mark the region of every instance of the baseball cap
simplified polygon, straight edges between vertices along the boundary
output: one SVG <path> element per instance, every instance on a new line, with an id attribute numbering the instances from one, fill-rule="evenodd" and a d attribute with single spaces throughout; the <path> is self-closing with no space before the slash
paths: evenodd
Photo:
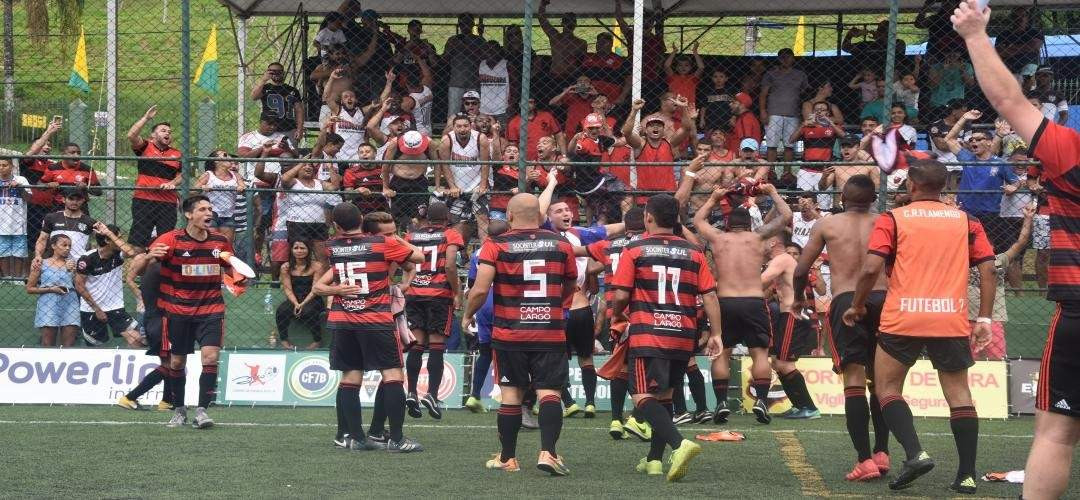
<path id="1" fill-rule="evenodd" d="M 857 138 L 851 135 L 848 135 L 840 140 L 840 147 L 854 147 L 860 145 L 861 141 Z"/>
<path id="2" fill-rule="evenodd" d="M 735 100 L 741 103 L 745 107 L 749 108 L 752 104 L 752 99 L 749 94 L 744 92 L 740 92 L 735 96 Z"/>
<path id="3" fill-rule="evenodd" d="M 967 108 L 966 102 L 962 99 L 951 99 L 947 104 L 947 109 L 952 110 L 964 109 Z"/>
<path id="4" fill-rule="evenodd" d="M 375 10 L 371 9 L 365 9 L 360 16 L 363 19 L 380 19 L 381 17 Z"/>
<path id="5" fill-rule="evenodd" d="M 1035 73 L 1037 74 L 1042 73 L 1054 74 L 1054 71 L 1052 67 L 1048 65 L 1042 65 L 1044 66 L 1039 66 Z"/>
<path id="6" fill-rule="evenodd" d="M 61 189 L 61 194 L 66 198 L 77 198 L 88 199 L 88 192 L 86 188 L 69 186 Z"/>
<path id="7" fill-rule="evenodd" d="M 479 100 L 480 98 L 480 93 L 474 90 L 470 90 L 465 92 L 462 96 L 462 100 L 469 99 L 475 99 Z"/>
<path id="8" fill-rule="evenodd" d="M 653 114 L 648 116 L 643 120 L 644 124 L 648 125 L 650 123 L 657 122 L 661 123 L 665 123 L 662 117 L 657 114 Z"/>
<path id="9" fill-rule="evenodd" d="M 593 127 L 602 127 L 604 124 L 603 116 L 602 118 L 599 114 L 591 113 L 581 120 L 581 127 L 585 129 Z"/>
<path id="10" fill-rule="evenodd" d="M 759 149 L 759 145 L 758 141 L 752 138 L 747 137 L 743 139 L 740 143 L 740 150 L 752 150 L 756 151 Z"/>
<path id="11" fill-rule="evenodd" d="M 430 138 L 417 131 L 412 130 L 405 133 L 397 138 L 397 145 L 398 149 L 402 154 L 413 155 L 423 154 L 427 149 L 430 143 Z"/>

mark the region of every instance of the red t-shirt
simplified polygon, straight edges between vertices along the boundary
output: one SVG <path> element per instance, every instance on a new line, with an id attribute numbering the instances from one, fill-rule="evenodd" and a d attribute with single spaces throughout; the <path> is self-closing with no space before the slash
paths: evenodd
<path id="1" fill-rule="evenodd" d="M 565 97 L 562 102 L 566 109 L 566 118 L 564 124 L 563 130 L 567 137 L 572 136 L 575 132 L 583 119 L 593 111 L 591 106 L 592 98 L 585 98 L 576 93 L 572 92 Z"/>
<path id="2" fill-rule="evenodd" d="M 42 175 L 39 181 L 40 184 L 45 184 L 53 182 L 57 182 L 62 186 L 74 186 L 81 183 L 90 186 L 99 186 L 100 184 L 95 172 L 88 166 L 79 161 L 75 168 L 65 168 L 62 163 L 52 163 Z M 60 190 L 48 189 L 43 189 L 44 193 L 40 195 L 40 200 L 44 201 L 46 195 L 50 196 L 49 203 L 55 205 L 63 204 L 64 196 Z M 47 205 L 48 203 L 38 203 L 41 205 Z"/>
<path id="3" fill-rule="evenodd" d="M 696 92 L 699 82 L 699 78 L 692 74 L 686 75 L 674 74 L 667 77 L 668 90 L 678 95 L 685 97 L 690 104 L 696 103 Z"/>
<path id="4" fill-rule="evenodd" d="M 133 193 L 133 198 L 157 202 L 177 204 L 179 200 L 177 191 L 158 189 L 161 184 L 173 181 L 180 172 L 181 166 L 178 160 L 181 156 L 181 151 L 171 147 L 161 150 L 151 141 L 144 141 L 141 147 L 133 150 L 136 155 L 146 157 L 162 157 L 177 158 L 173 160 L 142 159 L 137 162 L 138 171 L 135 186 L 149 189 L 138 189 Z"/>
<path id="5" fill-rule="evenodd" d="M 612 165 L 607 167 L 607 171 L 623 182 L 628 189 L 631 185 L 630 170 L 630 165 L 633 152 L 632 148 L 624 145 L 612 148 L 606 155 L 602 161 L 612 163 L 620 163 L 620 165 Z"/>
<path id="6" fill-rule="evenodd" d="M 677 189 L 675 180 L 674 167 L 674 155 L 671 144 L 666 140 L 662 139 L 657 147 L 652 146 L 645 140 L 637 159 L 637 163 L 661 163 L 665 165 L 638 165 L 637 170 L 638 190 L 650 191 L 673 192 Z"/>
<path id="7" fill-rule="evenodd" d="M 836 139 L 835 130 L 831 127 L 826 127 L 819 125 L 801 127 L 804 146 L 804 160 L 808 161 L 827 162 L 832 160 L 833 153 L 833 149 Z M 810 167 L 808 170 L 821 170 Z"/>
<path id="8" fill-rule="evenodd" d="M 736 117 L 732 132 L 728 137 L 728 149 L 732 151 L 738 151 L 741 141 L 746 138 L 752 138 L 760 142 L 762 138 L 762 131 L 760 122 L 754 113 L 748 111 L 741 114 Z"/>
<path id="9" fill-rule="evenodd" d="M 558 123 L 554 116 L 549 111 L 536 111 L 532 119 L 527 122 L 527 145 L 524 153 L 528 161 L 536 161 L 538 155 L 536 148 L 538 141 L 543 137 L 556 135 L 560 130 Z M 513 117 L 508 124 L 506 132 L 506 136 L 509 141 L 517 144 L 520 140 L 520 133 L 521 117 L 518 115 Z"/>

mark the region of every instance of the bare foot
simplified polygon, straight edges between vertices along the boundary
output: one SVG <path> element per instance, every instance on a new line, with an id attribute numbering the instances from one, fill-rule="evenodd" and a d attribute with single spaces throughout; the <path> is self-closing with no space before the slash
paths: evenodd
<path id="1" fill-rule="evenodd" d="M 290 342 L 291 341 L 285 340 L 281 340 L 279 344 L 283 349 L 295 349 L 295 345 Z"/>
<path id="2" fill-rule="evenodd" d="M 307 350 L 312 350 L 321 348 L 321 343 L 317 341 L 313 342 L 307 346 Z"/>

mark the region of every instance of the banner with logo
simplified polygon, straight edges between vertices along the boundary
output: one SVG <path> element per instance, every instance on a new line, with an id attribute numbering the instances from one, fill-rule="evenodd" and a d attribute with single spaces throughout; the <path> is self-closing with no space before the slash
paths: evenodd
<path id="1" fill-rule="evenodd" d="M 969 386 L 979 416 L 985 418 L 1004 418 L 1008 417 L 1007 367 L 1004 361 L 978 361 L 968 371 Z M 929 360 L 918 360 L 910 370 L 904 385 L 904 396 L 914 416 L 931 417 L 949 417 L 949 406 L 941 391 L 940 381 Z M 843 378 L 832 371 L 832 360 L 828 358 L 802 358 L 795 364 L 804 377 L 809 391 L 822 414 L 844 414 Z M 790 408 L 791 404 L 780 383 L 777 374 L 773 372 L 768 398 L 770 412 L 774 414 L 781 413 Z M 749 386 L 751 361 L 748 356 L 741 359 L 742 380 L 741 389 L 744 410 L 749 411 L 757 397 Z"/>
<path id="2" fill-rule="evenodd" d="M 38 348 L 0 348 L 0 403 L 47 404 L 113 404 L 122 396 L 139 383 L 144 376 L 158 367 L 160 358 L 145 355 L 145 351 L 126 349 Z M 198 380 L 201 373 L 201 363 L 198 354 L 187 357 L 185 401 L 198 401 Z M 153 405 L 162 399 L 162 383 L 139 399 L 139 403 Z"/>
<path id="3" fill-rule="evenodd" d="M 1040 360 L 1009 360 L 1009 398 L 1013 414 L 1034 414 L 1036 394 L 1039 380 L 1040 368 Z"/>

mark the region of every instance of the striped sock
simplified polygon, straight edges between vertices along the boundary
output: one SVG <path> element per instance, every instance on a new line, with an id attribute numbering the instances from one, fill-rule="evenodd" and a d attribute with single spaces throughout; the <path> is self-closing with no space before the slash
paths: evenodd
<path id="1" fill-rule="evenodd" d="M 975 477 L 975 468 L 978 440 L 979 423 L 976 408 L 972 406 L 950 408 L 950 424 L 959 457 L 959 463 L 957 478 L 961 479 L 968 476 Z"/>
<path id="2" fill-rule="evenodd" d="M 845 404 L 845 417 L 847 429 L 860 462 L 871 458 L 871 452 L 869 438 L 869 431 L 870 411 L 867 402 L 865 388 L 860 386 L 850 386 L 844 388 Z"/>
<path id="3" fill-rule="evenodd" d="M 516 446 L 517 438 L 521 427 L 522 405 L 513 405 L 501 404 L 498 410 L 497 419 L 497 425 L 501 447 L 501 451 L 500 460 L 504 462 L 512 458 L 516 458 Z"/>
<path id="4" fill-rule="evenodd" d="M 880 398 L 883 415 L 892 433 L 904 448 L 908 461 L 916 458 L 922 450 L 919 439 L 914 427 L 913 418 L 910 408 L 901 395 L 889 395 Z"/>

